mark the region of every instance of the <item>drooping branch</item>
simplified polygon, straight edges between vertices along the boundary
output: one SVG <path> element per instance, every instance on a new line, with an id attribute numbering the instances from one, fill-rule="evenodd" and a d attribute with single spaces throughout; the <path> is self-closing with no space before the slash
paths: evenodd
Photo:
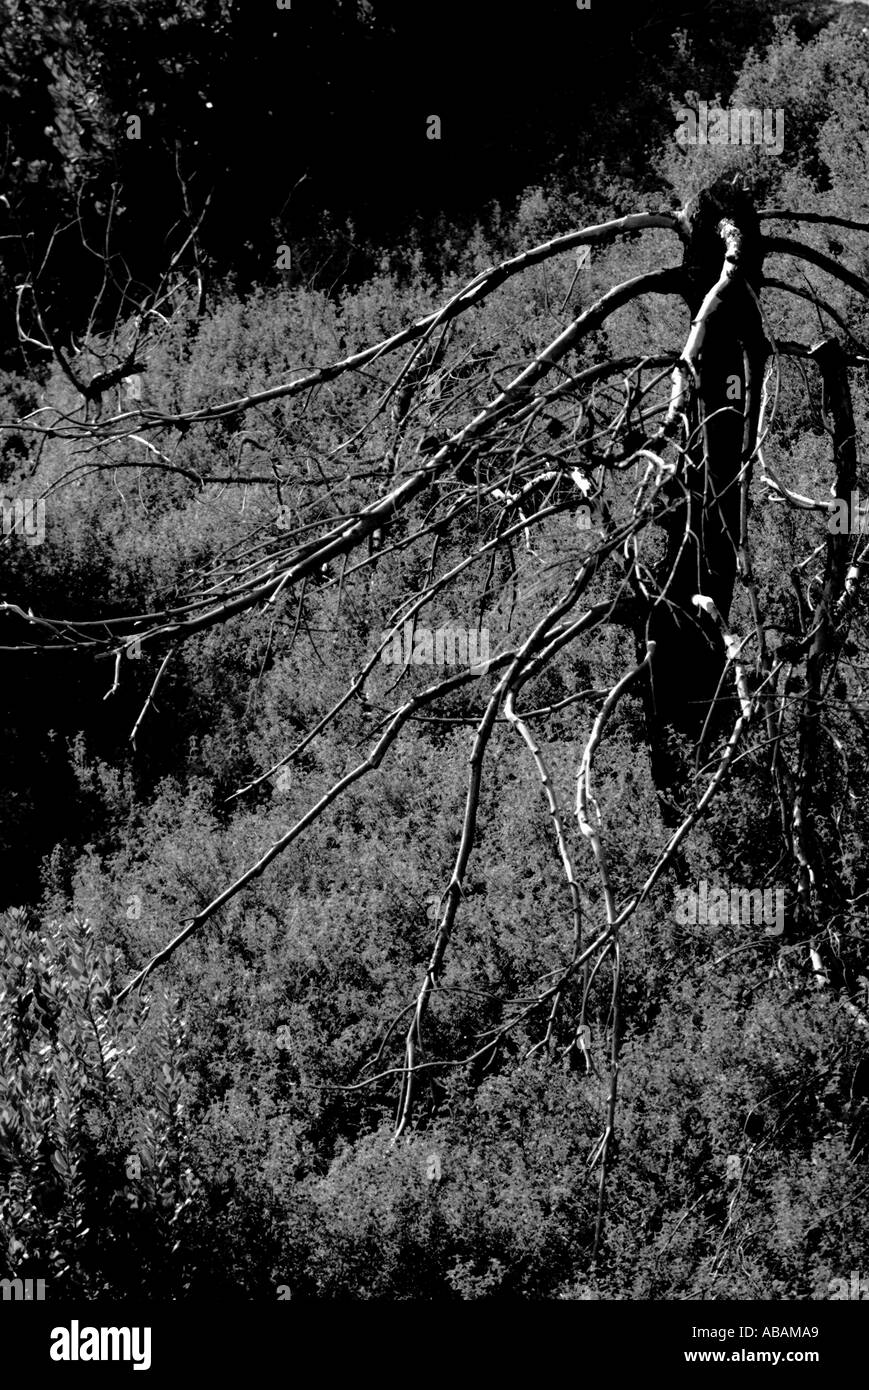
<path id="1" fill-rule="evenodd" d="M 192 601 L 188 610 L 206 609 L 198 612 L 184 610 L 149 616 L 148 627 L 140 619 L 115 619 L 81 622 L 59 619 L 46 620 L 15 610 L 25 621 L 54 628 L 59 638 L 69 646 L 79 639 L 113 651 L 112 641 L 104 636 L 107 629 L 134 636 L 141 646 L 163 638 L 185 639 L 265 603 L 360 546 L 377 530 L 382 528 L 495 429 L 533 400 L 532 388 L 584 338 L 599 328 L 616 311 L 646 293 L 679 293 L 683 288 L 683 272 L 677 267 L 640 275 L 609 290 L 583 312 L 474 417 L 387 494 L 360 509 L 352 521 L 343 521 L 312 541 L 299 545 L 291 563 L 275 561 L 267 580 L 239 586 L 219 603 Z M 13 608 L 8 604 L 0 604 L 0 612 Z"/>
<path id="2" fill-rule="evenodd" d="M 766 236 L 763 240 L 764 251 L 768 254 L 783 254 L 805 261 L 828 273 L 865 298 L 869 299 L 869 283 L 861 277 L 831 257 L 810 246 L 782 236 Z"/>
<path id="3" fill-rule="evenodd" d="M 869 231 L 869 223 L 854 220 L 835 215 L 787 210 L 765 209 L 759 211 L 757 215 L 760 220 L 776 220 L 830 225 L 860 231 Z"/>
<path id="4" fill-rule="evenodd" d="M 395 1138 L 400 1137 L 408 1122 L 415 1092 L 415 1076 L 422 1047 L 422 1027 L 441 971 L 462 896 L 465 875 L 472 850 L 479 804 L 482 771 L 486 751 L 500 706 L 511 690 L 520 686 L 530 661 L 552 637 L 555 624 L 574 607 L 587 587 L 597 567 L 597 557 L 583 565 L 565 595 L 536 625 L 512 660 L 510 666 L 493 691 L 478 727 L 469 761 L 469 779 L 460 841 L 449 883 L 444 895 L 442 912 L 433 947 L 405 1043 L 406 1059 L 402 1088 L 398 1103 Z M 610 605 L 606 603 L 591 608 L 573 627 L 583 630 L 606 620 Z"/>
<path id="5" fill-rule="evenodd" d="M 126 411 L 103 421 L 103 428 L 108 429 L 136 420 L 167 427 L 177 427 L 239 414 L 262 404 L 304 393 L 349 371 L 355 371 L 408 344 L 430 335 L 438 328 L 481 303 L 512 276 L 580 245 L 602 244 L 619 236 L 654 228 L 670 230 L 681 237 L 685 234 L 681 220 L 673 215 L 644 213 L 631 215 L 560 236 L 491 267 L 475 276 L 440 309 L 373 346 L 284 384 L 196 410 L 171 414 L 149 411 Z"/>
<path id="6" fill-rule="evenodd" d="M 765 276 L 761 283 L 763 288 L 771 288 L 805 300 L 824 312 L 846 335 L 852 341 L 862 354 L 869 353 L 869 349 L 855 335 L 842 315 L 826 301 L 812 291 L 799 286 L 790 284 L 775 277 Z"/>

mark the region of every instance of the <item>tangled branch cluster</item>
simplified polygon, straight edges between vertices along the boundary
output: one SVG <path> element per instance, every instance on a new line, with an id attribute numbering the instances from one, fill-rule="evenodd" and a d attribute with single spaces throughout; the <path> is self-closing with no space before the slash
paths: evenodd
<path id="1" fill-rule="evenodd" d="M 86 385 L 59 348 L 56 355 L 81 399 L 75 410 L 42 409 L 14 427 L 67 442 L 75 471 L 118 471 L 132 444 L 144 452 L 138 467 L 177 475 L 193 484 L 263 488 L 273 497 L 277 519 L 193 578 L 188 592 L 151 612 L 75 620 L 38 615 L 11 601 L 0 606 L 27 628 L 17 647 L 74 650 L 114 661 L 116 690 L 122 654 L 134 644 L 164 652 L 134 738 L 179 642 L 249 611 L 295 605 L 295 631 L 302 623 L 308 585 L 343 595 L 404 553 L 426 553 L 424 578 L 391 615 L 382 641 L 340 697 L 290 750 L 235 795 L 242 797 L 296 761 L 357 701 L 374 725 L 369 750 L 233 882 L 222 888 L 118 993 L 119 1004 L 319 819 L 352 785 L 375 770 L 418 717 L 450 719 L 450 696 L 469 689 L 478 700 L 456 856 L 440 900 L 434 943 L 396 1053 L 397 1019 L 356 1087 L 397 1078 L 396 1138 L 409 1125 L 421 1077 L 427 1070 L 492 1056 L 516 1028 L 541 1020 L 532 1053 L 553 1046 L 568 983 L 581 983 L 574 1041 L 587 1072 L 594 1070 L 588 1004 L 608 970 L 608 1016 L 602 1060 L 608 1095 L 603 1131 L 588 1161 L 599 1180 L 598 1242 L 614 1131 L 619 1072 L 621 935 L 741 761 L 765 767 L 776 789 L 785 861 L 794 871 L 793 939 L 807 943 L 816 983 L 833 986 L 823 926 L 828 889 L 807 820 L 820 743 L 834 734 L 825 701 L 858 615 L 869 541 L 827 531 L 791 574 L 801 625 L 778 640 L 754 575 L 750 516 L 762 484 L 765 506 L 825 516 L 833 504 L 790 487 L 766 456 L 788 360 L 817 373 L 823 388 L 823 425 L 832 443 L 835 497 L 850 497 L 859 461 L 847 370 L 869 359 L 837 311 L 812 292 L 752 271 L 746 227 L 731 215 L 716 219 L 719 275 L 699 292 L 689 258 L 696 230 L 688 207 L 676 215 L 636 214 L 557 238 L 478 274 L 440 308 L 384 341 L 266 390 L 190 410 L 164 412 L 134 397 L 113 413 L 90 411 L 143 369 L 147 332 L 117 342 L 116 359 Z M 481 786 L 495 725 L 507 722 L 528 752 L 546 800 L 570 909 L 570 937 L 561 967 L 510 1001 L 470 1058 L 428 1057 L 425 1026 L 459 919 L 479 814 Z M 672 659 L 655 624 L 668 610 L 722 655 L 718 685 L 702 715 L 693 768 L 680 792 L 658 780 L 668 837 L 645 880 L 623 893 L 609 872 L 606 825 L 595 795 L 595 758 L 625 692 L 643 687 L 654 709 L 657 673 Z M 486 353 L 457 349 L 453 330 L 512 277 L 578 249 L 652 229 L 670 231 L 686 250 L 686 264 L 637 275 L 607 290 L 512 375 Z M 478 575 L 479 619 L 507 591 L 515 639 L 480 668 L 454 672 L 385 706 L 371 687 L 384 647 L 468 576 Z M 667 352 L 582 362 L 582 352 L 615 313 L 651 294 L 698 302 L 684 344 Z M 338 384 L 361 379 L 378 394 L 363 426 L 326 452 L 311 437 L 300 464 L 279 433 L 263 440 L 264 407 L 279 401 L 298 407 L 298 441 L 310 403 Z M 637 657 L 608 690 L 581 690 L 558 701 L 535 705 L 534 684 L 563 652 L 614 625 L 635 636 Z M 536 732 L 555 712 L 577 703 L 588 706 L 590 729 L 578 764 L 572 825 Z M 760 297 L 764 288 L 808 299 L 846 333 L 848 348 L 825 334 L 815 346 L 778 339 Z M 732 556 L 740 621 L 701 586 L 679 592 L 686 559 L 702 551 L 715 526 Z M 192 431 L 214 424 L 233 427 L 239 447 L 232 472 L 203 475 L 184 456 Z M 761 253 L 806 261 L 868 299 L 869 284 L 812 247 L 773 234 L 762 239 Z M 731 316 L 740 369 L 717 382 L 716 326 Z M 599 897 L 591 923 L 584 920 L 577 863 L 587 853 L 598 875 Z M 589 523 L 562 554 L 551 543 L 553 519 L 581 517 Z M 729 476 L 722 486 L 720 425 L 738 433 Z M 827 221 L 866 231 L 860 223 L 767 210 L 759 220 Z M 245 467 L 246 446 L 270 461 L 262 473 Z M 844 990 L 840 996 L 860 1027 L 869 1023 Z M 446 556 L 457 533 L 466 553 Z M 384 369 L 402 352 L 401 367 L 389 377 Z"/>

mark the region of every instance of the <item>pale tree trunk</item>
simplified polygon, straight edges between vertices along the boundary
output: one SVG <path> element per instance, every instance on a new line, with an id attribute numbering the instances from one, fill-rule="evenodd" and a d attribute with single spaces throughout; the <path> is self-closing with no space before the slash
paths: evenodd
<path id="1" fill-rule="evenodd" d="M 707 719 L 725 670 L 725 646 L 719 625 L 692 601 L 697 594 L 708 596 L 726 622 L 732 600 L 740 544 L 741 476 L 750 474 L 757 433 L 760 388 L 767 351 L 757 300 L 762 266 L 760 226 L 751 201 L 737 189 L 728 186 L 702 192 L 684 213 L 689 235 L 684 256 L 686 301 L 692 317 L 692 333 L 685 351 L 697 354 L 682 374 L 683 388 L 670 409 L 679 442 L 687 451 L 687 465 L 668 487 L 674 508 L 665 524 L 665 555 L 652 574 L 651 604 L 643 604 L 636 634 L 641 655 L 649 638 L 656 642 L 655 657 L 643 686 L 652 772 L 666 824 L 673 826 L 680 819 L 676 805 L 685 801 L 692 768 L 672 745 L 671 734 L 705 746 L 732 714 L 732 705 L 723 699 Z"/>

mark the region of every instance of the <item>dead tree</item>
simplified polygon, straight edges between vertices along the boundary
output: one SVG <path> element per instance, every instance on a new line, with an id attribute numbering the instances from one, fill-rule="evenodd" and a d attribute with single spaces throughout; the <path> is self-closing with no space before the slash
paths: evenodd
<path id="1" fill-rule="evenodd" d="M 185 455 L 186 440 L 206 423 L 240 417 L 269 403 L 310 400 L 322 386 L 380 370 L 389 356 L 409 346 L 409 355 L 351 440 L 318 461 L 319 475 L 291 477 L 311 509 L 246 552 L 235 551 L 191 582 L 190 593 L 161 611 L 76 621 L 34 614 L 24 599 L 0 604 L 20 648 L 74 648 L 86 659 L 113 659 L 117 688 L 123 652 L 133 643 L 163 656 L 148 703 L 177 644 L 245 612 L 296 602 L 301 615 L 310 579 L 340 588 L 405 550 L 428 547 L 427 578 L 391 615 L 389 632 L 339 699 L 292 748 L 235 795 L 242 796 L 300 758 L 356 700 L 373 717 L 369 687 L 385 641 L 471 573 L 480 574 L 480 609 L 487 603 L 496 557 L 510 574 L 538 572 L 535 545 L 559 520 L 587 513 L 595 522 L 583 555 L 544 600 L 516 602 L 515 636 L 493 655 L 486 671 L 470 668 L 392 696 L 365 753 L 240 875 L 188 918 L 119 993 L 118 1004 L 262 873 L 353 785 L 377 769 L 420 712 L 435 717 L 460 690 L 479 694 L 454 866 L 441 892 L 432 948 L 402 1041 L 394 1029 L 354 1087 L 397 1083 L 396 1135 L 406 1129 L 425 1079 L 448 1060 L 427 1054 L 426 1029 L 449 949 L 461 950 L 461 909 L 494 727 L 506 721 L 526 748 L 547 804 L 566 885 L 563 966 L 512 1000 L 467 1061 L 492 1056 L 511 1032 L 538 1030 L 530 1053 L 578 1039 L 589 1067 L 588 1001 L 609 971 L 607 1026 L 592 1046 L 610 1087 L 603 1130 L 589 1164 L 599 1179 L 597 1251 L 616 1119 L 620 1039 L 619 991 L 623 928 L 678 860 L 682 846 L 741 761 L 768 768 L 779 807 L 782 855 L 793 875 L 787 939 L 806 946 L 806 969 L 864 1028 L 869 1026 L 831 940 L 831 914 L 842 908 L 809 820 L 835 817 L 838 808 L 818 806 L 813 778 L 825 729 L 824 692 L 855 632 L 863 632 L 861 584 L 867 556 L 860 540 L 825 527 L 834 503 L 795 491 L 765 458 L 785 363 L 820 375 L 836 497 L 850 497 L 857 459 L 848 370 L 869 360 L 836 310 L 811 293 L 810 301 L 844 331 L 845 344 L 826 333 L 818 344 L 781 341 L 764 303 L 764 291 L 807 293 L 766 273 L 772 258 L 797 257 L 869 300 L 869 283 L 810 245 L 762 230 L 771 220 L 827 222 L 866 232 L 867 224 L 781 210 L 758 212 L 740 189 L 719 183 L 676 214 L 635 214 L 556 238 L 478 274 L 440 308 L 385 340 L 262 391 L 176 413 L 140 406 L 92 421 L 87 415 L 88 391 L 58 351 L 66 376 L 81 393 L 81 410 L 59 409 L 15 422 L 16 430 L 88 445 L 88 469 L 157 469 L 189 480 L 275 491 L 277 474 L 238 459 L 207 477 Z M 458 360 L 444 353 L 448 327 L 480 307 L 506 280 L 571 251 L 662 228 L 681 244 L 681 261 L 606 289 L 518 370 L 476 357 L 483 405 L 468 406 Z M 642 693 L 652 774 L 661 803 L 666 842 L 645 882 L 614 883 L 606 855 L 607 826 L 595 793 L 595 758 L 623 696 Z M 636 646 L 636 657 L 607 692 L 578 690 L 564 702 L 587 710 L 588 734 L 578 768 L 573 824 L 560 800 L 535 728 L 556 708 L 534 700 L 535 681 L 563 655 L 615 624 Z M 793 630 L 779 635 L 761 600 L 752 560 L 752 516 L 770 506 L 818 517 L 821 539 L 781 582 L 800 601 Z M 662 353 L 574 363 L 573 355 L 619 311 L 649 294 L 669 296 L 688 307 L 683 342 Z M 380 468 L 351 461 L 353 445 L 391 408 L 394 429 Z M 483 521 L 470 552 L 441 564 L 443 541 L 471 516 Z M 597 875 L 597 901 L 583 914 L 579 882 L 580 855 Z M 441 385 L 436 417 L 415 408 L 436 364 Z M 822 550 L 823 570 L 807 584 L 804 570 Z M 324 479 L 335 501 L 331 511 L 317 502 Z M 142 453 L 133 465 L 124 453 L 133 441 Z"/>

